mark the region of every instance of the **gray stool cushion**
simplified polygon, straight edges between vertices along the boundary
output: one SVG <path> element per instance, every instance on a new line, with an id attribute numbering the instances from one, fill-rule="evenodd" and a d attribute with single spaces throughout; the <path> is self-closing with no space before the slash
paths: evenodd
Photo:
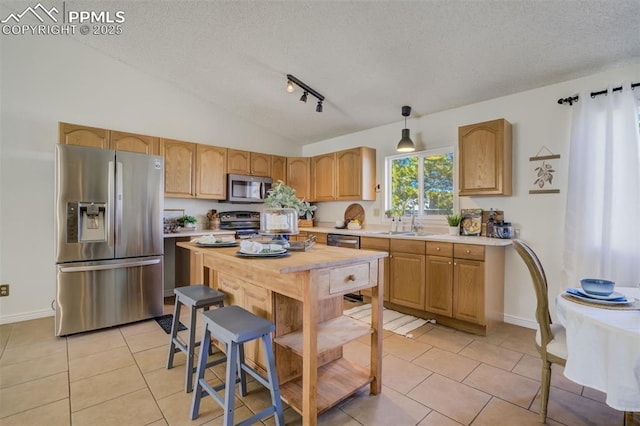
<path id="1" fill-rule="evenodd" d="M 258 317 L 238 306 L 233 305 L 202 313 L 204 320 L 208 325 L 211 332 L 215 337 L 223 341 L 241 343 L 256 339 L 275 330 L 275 325 L 271 322 L 265 319 Z"/>
<path id="2" fill-rule="evenodd" d="M 210 306 L 216 304 L 221 304 L 225 296 L 224 294 L 205 285 L 200 284 L 198 285 L 193 285 L 175 288 L 174 293 L 179 299 L 181 303 L 198 308 L 206 306 Z"/>

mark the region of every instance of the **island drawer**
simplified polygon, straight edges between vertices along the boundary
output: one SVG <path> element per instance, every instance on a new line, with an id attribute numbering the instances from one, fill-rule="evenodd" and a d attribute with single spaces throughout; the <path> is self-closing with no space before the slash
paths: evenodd
<path id="1" fill-rule="evenodd" d="M 362 263 L 331 269 L 329 275 L 329 293 L 332 294 L 351 291 L 352 290 L 369 285 L 370 281 L 370 263 Z"/>

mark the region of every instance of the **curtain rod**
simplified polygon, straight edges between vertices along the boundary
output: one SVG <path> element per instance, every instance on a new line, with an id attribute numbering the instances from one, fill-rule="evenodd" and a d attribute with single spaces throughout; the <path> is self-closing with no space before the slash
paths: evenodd
<path id="1" fill-rule="evenodd" d="M 573 103 L 578 101 L 579 97 L 578 95 L 569 97 L 563 98 L 558 99 L 557 103 L 561 105 L 567 103 L 572 107 Z M 593 98 L 599 95 L 607 94 L 609 90 L 602 90 L 595 92 L 591 92 L 590 96 Z M 640 86 L 640 82 L 630 84 L 632 89 L 634 89 L 639 86 Z M 622 91 L 622 86 L 618 87 L 614 87 L 611 92 Z"/>

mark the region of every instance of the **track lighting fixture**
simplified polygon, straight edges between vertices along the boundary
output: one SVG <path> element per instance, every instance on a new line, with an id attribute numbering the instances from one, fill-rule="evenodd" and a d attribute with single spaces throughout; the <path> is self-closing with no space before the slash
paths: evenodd
<path id="1" fill-rule="evenodd" d="M 313 96 L 319 100 L 316 107 L 316 112 L 323 112 L 323 107 L 322 102 L 324 101 L 325 97 L 315 90 L 291 74 L 287 74 L 287 92 L 292 93 L 294 90 L 294 84 L 301 88 L 303 92 L 302 96 L 300 97 L 300 101 L 306 103 L 309 94 Z"/>
<path id="2" fill-rule="evenodd" d="M 402 116 L 405 117 L 405 127 L 402 131 L 402 137 L 397 146 L 397 152 L 411 152 L 415 151 L 415 146 L 414 142 L 410 139 L 410 131 L 406 125 L 406 117 L 410 116 L 411 110 L 411 106 L 403 106 L 401 112 L 402 110 Z"/>

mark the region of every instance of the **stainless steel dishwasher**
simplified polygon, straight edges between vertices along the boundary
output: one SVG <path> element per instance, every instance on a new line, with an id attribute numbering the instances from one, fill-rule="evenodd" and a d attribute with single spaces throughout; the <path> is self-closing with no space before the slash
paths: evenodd
<path id="1" fill-rule="evenodd" d="M 356 236 L 337 234 L 333 234 L 329 233 L 327 236 L 327 246 L 333 246 L 349 248 L 358 249 L 360 248 L 360 237 Z M 362 301 L 363 297 L 358 291 L 358 294 L 354 293 L 345 294 L 344 297 L 349 300 Z"/>

